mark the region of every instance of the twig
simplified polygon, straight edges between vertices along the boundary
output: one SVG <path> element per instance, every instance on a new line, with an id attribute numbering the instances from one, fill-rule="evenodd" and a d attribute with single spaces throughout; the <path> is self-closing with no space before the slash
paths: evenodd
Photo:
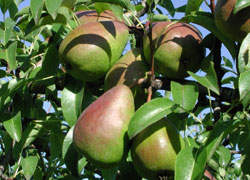
<path id="1" fill-rule="evenodd" d="M 216 178 L 207 170 L 206 169 L 204 175 L 211 180 L 216 180 Z"/>
<path id="2" fill-rule="evenodd" d="M 209 6 L 211 10 L 212 14 L 214 14 L 215 8 L 215 1 L 214 0 L 210 0 L 210 6 Z"/>

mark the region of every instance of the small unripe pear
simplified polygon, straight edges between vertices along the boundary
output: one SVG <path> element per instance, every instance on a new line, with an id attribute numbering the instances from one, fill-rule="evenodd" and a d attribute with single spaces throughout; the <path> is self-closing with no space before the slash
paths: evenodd
<path id="1" fill-rule="evenodd" d="M 91 162 L 96 166 L 102 168 L 108 168 L 116 166 L 120 163 L 123 158 L 127 155 L 128 149 L 128 137 L 127 133 L 128 127 L 129 122 L 134 113 L 134 102 L 133 95 L 131 91 L 127 86 L 123 85 L 118 85 L 106 92 L 101 96 L 86 109 L 83 112 L 79 118 L 75 126 L 73 133 L 73 141 L 78 151 L 83 155 Z"/>

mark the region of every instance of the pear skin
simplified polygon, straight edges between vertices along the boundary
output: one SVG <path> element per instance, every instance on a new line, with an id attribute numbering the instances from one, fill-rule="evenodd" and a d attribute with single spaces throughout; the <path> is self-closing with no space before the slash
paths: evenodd
<path id="1" fill-rule="evenodd" d="M 136 136 L 133 140 L 132 144 L 131 153 L 134 165 L 138 173 L 143 177 L 149 179 L 159 179 L 159 176 L 173 176 L 175 167 L 175 163 L 178 152 L 184 147 L 184 142 L 181 136 L 175 127 L 166 119 L 162 119 L 148 127 Z"/>
<path id="2" fill-rule="evenodd" d="M 128 150 L 128 138 L 127 131 L 129 122 L 134 113 L 134 102 L 133 95 L 131 91 L 127 86 L 123 85 L 118 85 L 106 92 L 101 96 L 86 109 L 83 112 L 80 116 L 75 126 L 73 133 L 73 141 L 77 150 L 83 155 L 91 162 L 97 167 L 102 168 L 108 168 L 117 166 L 127 154 Z"/>

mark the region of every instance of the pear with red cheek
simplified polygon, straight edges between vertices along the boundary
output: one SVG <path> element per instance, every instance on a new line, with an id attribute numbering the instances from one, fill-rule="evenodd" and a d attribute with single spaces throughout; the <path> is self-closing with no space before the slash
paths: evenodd
<path id="1" fill-rule="evenodd" d="M 79 118 L 75 126 L 73 133 L 73 141 L 77 150 L 83 155 L 92 163 L 97 167 L 102 168 L 109 168 L 117 166 L 127 154 L 129 148 L 127 143 L 129 142 L 127 133 L 128 127 L 129 122 L 134 113 L 134 102 L 133 95 L 131 91 L 127 86 L 123 85 L 118 85 L 106 92 L 101 96 L 86 109 L 84 111 Z"/>
<path id="2" fill-rule="evenodd" d="M 205 54 L 204 48 L 201 46 L 201 42 L 202 38 L 198 30 L 192 26 L 186 23 L 175 22 L 165 21 L 160 21 L 152 23 L 152 35 L 153 45 L 155 46 L 154 59 L 155 71 L 159 73 L 168 78 L 175 79 L 182 79 L 188 76 L 187 71 L 195 72 L 199 70 L 200 66 Z M 149 27 L 146 27 L 146 29 L 143 40 L 143 48 L 145 57 L 148 63 L 151 64 L 150 53 L 150 42 L 148 34 L 149 34 Z"/>
<path id="3" fill-rule="evenodd" d="M 92 82 L 102 78 L 112 66 L 120 57 L 127 43 L 129 33 L 128 28 L 125 24 L 117 21 L 104 21 L 100 22 L 90 22 L 86 24 L 82 24 L 69 33 L 61 43 L 59 49 L 59 57 L 64 65 L 67 72 L 73 77 L 80 80 L 85 81 Z"/>
<path id="4" fill-rule="evenodd" d="M 242 9 L 235 14 L 233 11 L 235 6 L 236 0 L 218 0 L 216 4 L 214 15 L 216 25 L 220 32 L 231 40 L 241 42 L 244 38 L 250 31 L 250 6 L 248 6 Z"/>

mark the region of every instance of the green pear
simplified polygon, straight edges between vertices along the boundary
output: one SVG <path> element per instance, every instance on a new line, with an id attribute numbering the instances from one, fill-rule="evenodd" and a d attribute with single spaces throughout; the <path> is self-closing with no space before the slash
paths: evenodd
<path id="1" fill-rule="evenodd" d="M 140 133 L 134 138 L 132 143 L 131 154 L 133 161 L 135 167 L 137 171 L 143 178 L 152 179 L 159 179 L 159 177 L 168 176 L 173 176 L 175 167 L 176 158 L 178 153 L 184 146 L 184 142 L 181 136 L 175 127 L 168 120 L 164 118 L 148 127 Z"/>
<path id="2" fill-rule="evenodd" d="M 231 40 L 241 42 L 244 38 L 250 31 L 250 6 L 244 8 L 235 14 L 233 13 L 234 9 L 236 1 L 237 0 L 218 0 L 216 4 L 214 15 L 216 25 L 220 32 Z"/>
<path id="3" fill-rule="evenodd" d="M 168 78 L 177 79 L 182 79 L 188 76 L 187 71 L 196 72 L 200 67 L 201 62 L 204 56 L 204 49 L 200 46 L 201 38 L 201 33 L 192 26 L 188 24 L 179 22 L 175 23 L 167 21 L 162 21 L 154 23 L 153 22 L 152 33 L 153 46 L 155 46 L 154 60 L 155 64 L 155 71 L 159 72 L 164 76 Z M 144 54 L 148 63 L 151 64 L 150 51 L 150 41 L 148 35 L 149 31 L 149 27 L 147 27 L 146 32 L 143 39 L 143 44 Z"/>
<path id="4" fill-rule="evenodd" d="M 81 24 L 85 24 L 90 22 L 94 22 L 111 21 L 118 21 L 118 20 L 115 16 L 113 12 L 109 10 L 106 10 L 102 12 L 98 15 L 98 13 L 94 10 L 81 10 L 83 11 L 76 12 L 76 16 L 78 17 L 80 25 Z"/>
<path id="5" fill-rule="evenodd" d="M 65 39 L 61 43 L 59 49 L 59 54 L 60 58 L 66 67 L 66 71 L 75 78 L 84 81 L 95 81 L 105 76 L 107 72 L 112 66 L 120 57 L 127 43 L 129 34 L 128 29 L 126 25 L 120 22 L 116 21 L 105 21 L 103 22 L 92 22 L 85 24 L 81 25 L 68 34 Z"/>
<path id="6" fill-rule="evenodd" d="M 146 63 L 142 58 L 142 50 L 138 48 L 136 48 L 129 51 L 116 62 L 108 72 L 106 75 L 104 85 L 104 89 L 107 90 L 117 85 L 124 84 L 130 87 L 132 87 L 132 91 L 135 97 L 135 104 L 136 108 L 140 106 L 142 104 L 146 102 L 146 98 L 144 88 L 140 85 L 136 85 L 137 81 L 141 78 L 144 78 L 146 73 L 149 69 Z"/>
<path id="7" fill-rule="evenodd" d="M 80 116 L 74 128 L 73 135 L 73 141 L 78 151 L 97 167 L 102 168 L 109 168 L 117 166 L 127 154 L 128 150 L 128 138 L 127 131 L 129 122 L 134 113 L 134 102 L 133 95 L 131 91 L 127 86 L 123 85 L 118 85 L 106 92 L 95 101 L 86 109 L 83 112 Z"/>

